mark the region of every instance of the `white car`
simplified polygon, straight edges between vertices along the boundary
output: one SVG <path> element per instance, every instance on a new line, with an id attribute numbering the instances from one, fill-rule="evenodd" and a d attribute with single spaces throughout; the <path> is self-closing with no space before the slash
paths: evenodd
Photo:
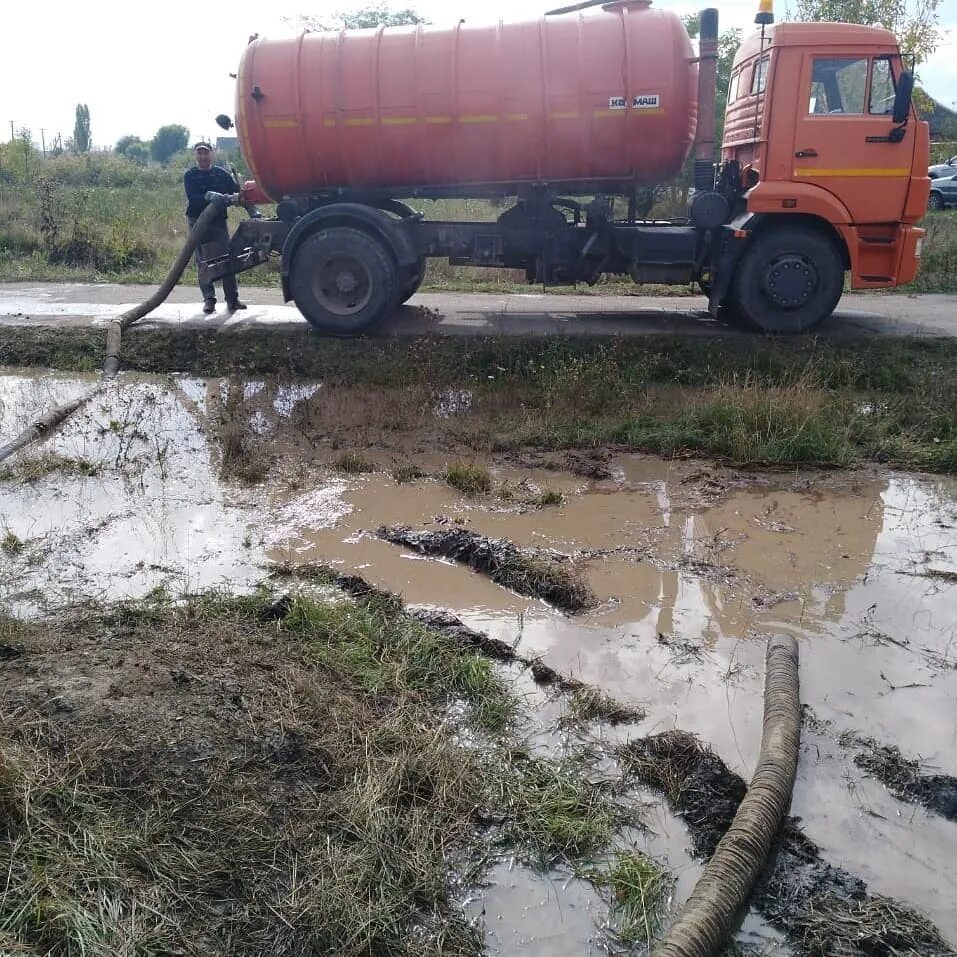
<path id="1" fill-rule="evenodd" d="M 950 176 L 957 175 L 957 156 L 954 156 L 944 163 L 933 165 L 929 167 L 928 174 L 931 179 Z"/>

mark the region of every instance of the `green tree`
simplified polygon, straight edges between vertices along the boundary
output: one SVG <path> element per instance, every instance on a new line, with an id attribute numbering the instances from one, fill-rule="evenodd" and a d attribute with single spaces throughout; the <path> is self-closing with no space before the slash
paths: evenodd
<path id="1" fill-rule="evenodd" d="M 369 6 L 351 11 L 339 11 L 328 17 L 319 17 L 312 15 L 303 15 L 293 18 L 293 22 L 299 23 L 305 31 L 314 32 L 337 31 L 341 29 L 361 29 L 382 26 L 396 26 L 425 24 L 430 22 L 421 16 L 412 8 L 393 9 L 387 3 L 380 1 Z"/>
<path id="2" fill-rule="evenodd" d="M 165 166 L 173 156 L 187 147 L 189 135 L 188 128 L 178 124 L 171 124 L 160 127 L 150 143 L 150 152 L 154 160 Z"/>
<path id="3" fill-rule="evenodd" d="M 114 150 L 117 154 L 126 155 L 130 147 L 143 142 L 140 138 L 134 135 L 125 135 L 118 140 L 114 148 Z"/>
<path id="4" fill-rule="evenodd" d="M 869 25 L 880 25 L 892 31 L 897 37 L 903 52 L 913 54 L 917 64 L 924 62 L 934 53 L 941 41 L 942 36 L 939 17 L 940 0 L 796 0 L 794 19 L 805 21 L 836 21 Z"/>
<path id="5" fill-rule="evenodd" d="M 90 114 L 87 104 L 77 104 L 75 111 L 75 122 L 73 138 L 73 148 L 76 153 L 89 153 L 91 146 L 91 137 Z"/>

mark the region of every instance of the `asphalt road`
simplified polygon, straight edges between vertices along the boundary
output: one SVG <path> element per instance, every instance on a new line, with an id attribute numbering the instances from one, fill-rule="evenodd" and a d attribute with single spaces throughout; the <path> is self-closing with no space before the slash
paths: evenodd
<path id="1" fill-rule="evenodd" d="M 379 335 L 406 336 L 428 333 L 447 335 L 640 335 L 672 332 L 699 335 L 748 335 L 708 317 L 704 297 L 654 297 L 531 293 L 523 294 L 418 293 L 381 328 Z M 103 325 L 125 309 L 148 298 L 155 289 L 150 286 L 96 284 L 0 283 L 0 325 L 61 326 Z M 904 335 L 944 337 L 957 336 L 957 295 L 849 295 L 843 297 L 835 314 L 818 329 L 823 336 Z M 215 315 L 204 317 L 197 290 L 182 285 L 142 323 L 154 327 L 214 327 L 226 332 L 264 325 L 301 327 L 304 321 L 295 306 L 282 304 L 280 291 L 246 286 L 240 294 L 250 308 L 230 316 L 221 302 Z"/>

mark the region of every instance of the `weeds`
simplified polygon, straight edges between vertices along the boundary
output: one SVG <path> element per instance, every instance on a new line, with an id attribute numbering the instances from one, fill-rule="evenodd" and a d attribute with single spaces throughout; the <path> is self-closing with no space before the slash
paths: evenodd
<path id="1" fill-rule="evenodd" d="M 625 943 L 632 944 L 639 943 L 648 945 L 653 942 L 661 929 L 665 908 L 672 883 L 667 871 L 653 859 L 637 851 L 616 854 L 607 873 L 596 875 L 596 882 L 609 889 L 619 935 Z"/>
<path id="2" fill-rule="evenodd" d="M 99 475 L 103 467 L 101 463 L 86 459 L 70 457 L 48 452 L 36 456 L 20 459 L 13 465 L 0 466 L 0 480 L 8 481 L 14 479 L 29 483 L 35 483 L 52 474 L 59 474 L 72 477 L 90 477 Z"/>
<path id="3" fill-rule="evenodd" d="M 14 557 L 20 554 L 25 547 L 25 544 L 18 536 L 8 529 L 0 541 L 0 548 L 6 556 Z"/>
<path id="4" fill-rule="evenodd" d="M 408 484 L 425 477 L 426 473 L 413 463 L 398 464 L 393 467 L 391 474 L 397 484 Z"/>
<path id="5" fill-rule="evenodd" d="M 356 451 L 350 451 L 338 455 L 334 460 L 333 465 L 339 471 L 348 474 L 356 475 L 354 474 L 372 473 L 376 471 L 376 465 Z"/>
<path id="6" fill-rule="evenodd" d="M 592 855 L 607 845 L 613 833 L 622 822 L 621 811 L 613 806 L 607 793 L 599 786 L 588 781 L 580 764 L 570 760 L 561 764 L 530 757 L 518 751 L 510 758 L 508 773 L 496 783 L 496 797 L 509 816 L 512 836 L 524 843 L 534 862 L 543 867 L 552 866 L 557 860 Z"/>
<path id="7" fill-rule="evenodd" d="M 624 705 L 595 688 L 585 687 L 574 691 L 571 695 L 567 712 L 563 719 L 563 724 L 572 725 L 594 720 L 604 721 L 613 725 L 638 722 L 645 718 L 646 713 L 643 709 Z"/>
<path id="8" fill-rule="evenodd" d="M 482 494 L 488 494 L 492 488 L 492 478 L 490 472 L 484 467 L 460 461 L 449 465 L 443 474 L 443 478 L 446 483 L 470 498 Z"/>
<path id="9" fill-rule="evenodd" d="M 465 920 L 454 902 L 452 872 L 488 840 L 520 845 L 537 863 L 601 852 L 623 819 L 606 789 L 588 782 L 586 758 L 559 764 L 481 735 L 504 727 L 516 703 L 489 662 L 401 612 L 401 606 L 367 590 L 360 600 L 327 602 L 261 590 L 248 595 L 198 594 L 176 603 L 165 593 L 116 606 L 83 608 L 31 630 L 31 666 L 10 655 L 0 672 L 0 864 L 6 887 L 0 902 L 0 945 L 5 951 L 80 954 L 215 952 L 236 940 L 247 953 L 384 953 L 414 957 L 478 957 L 482 934 Z M 36 711 L 36 704 L 63 690 L 58 676 L 77 659 L 91 680 L 70 691 L 70 708 L 63 718 Z M 452 706 L 458 703 L 479 735 L 466 747 Z M 57 672 L 43 678 L 45 656 L 57 660 Z M 39 678 L 27 689 L 22 676 L 26 667 Z"/>

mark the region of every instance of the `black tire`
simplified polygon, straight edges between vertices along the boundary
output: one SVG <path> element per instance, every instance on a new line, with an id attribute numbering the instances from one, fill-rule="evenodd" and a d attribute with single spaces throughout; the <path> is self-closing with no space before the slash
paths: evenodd
<path id="1" fill-rule="evenodd" d="M 290 288 L 295 303 L 306 319 L 319 331 L 338 336 L 356 335 L 366 331 L 389 315 L 396 304 L 399 291 L 395 261 L 383 244 L 365 232 L 351 227 L 337 226 L 323 229 L 305 238 L 295 251 L 290 276 Z"/>
<path id="2" fill-rule="evenodd" d="M 941 193 L 932 191 L 929 195 L 927 206 L 927 209 L 931 211 L 939 211 L 945 209 L 945 203 Z"/>
<path id="3" fill-rule="evenodd" d="M 419 289 L 424 279 L 426 262 L 424 258 L 420 258 L 415 266 L 409 268 L 406 272 L 406 282 L 398 301 L 400 305 L 408 301 Z"/>
<path id="4" fill-rule="evenodd" d="M 832 314 L 843 291 L 843 259 L 837 245 L 825 235 L 808 226 L 780 224 L 764 230 L 751 238 L 733 279 L 730 300 L 734 305 L 737 319 L 760 331 L 776 334 L 796 334 L 808 331 Z"/>

